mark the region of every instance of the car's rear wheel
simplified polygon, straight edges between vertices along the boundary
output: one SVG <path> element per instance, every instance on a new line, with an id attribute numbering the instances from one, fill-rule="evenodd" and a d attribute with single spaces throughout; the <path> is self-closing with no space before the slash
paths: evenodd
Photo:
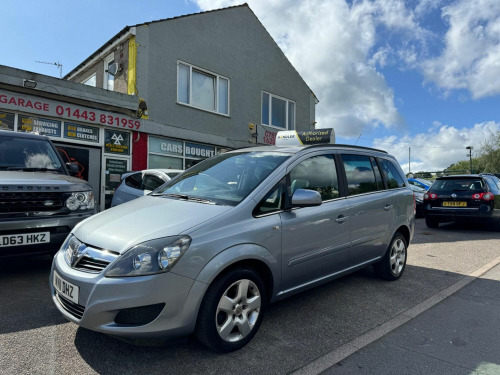
<path id="1" fill-rule="evenodd" d="M 430 228 L 438 228 L 439 226 L 439 222 L 436 218 L 428 217 L 428 215 L 425 219 L 426 222 L 426 226 Z"/>
<path id="2" fill-rule="evenodd" d="M 200 308 L 195 334 L 199 341 L 213 350 L 220 352 L 228 352 L 240 349 L 248 343 L 256 333 L 262 321 L 266 307 L 267 297 L 265 287 L 260 277 L 254 270 L 247 268 L 237 268 L 229 271 L 214 281 L 208 289 Z"/>
<path id="3" fill-rule="evenodd" d="M 393 281 L 399 279 L 402 275 L 405 269 L 407 257 L 407 245 L 406 240 L 402 234 L 398 232 L 396 232 L 392 239 L 390 244 L 384 256 L 380 262 L 374 265 L 375 271 L 379 277 L 386 280 Z"/>

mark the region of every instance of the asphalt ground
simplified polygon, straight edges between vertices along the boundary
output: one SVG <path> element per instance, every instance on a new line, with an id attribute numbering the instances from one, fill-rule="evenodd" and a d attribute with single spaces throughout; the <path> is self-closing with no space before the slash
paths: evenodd
<path id="1" fill-rule="evenodd" d="M 437 229 L 427 229 L 422 219 L 418 219 L 414 238 L 409 248 L 407 267 L 402 278 L 396 282 L 380 281 L 369 268 L 292 297 L 270 306 L 259 332 L 247 346 L 238 352 L 222 355 L 213 353 L 190 338 L 187 343 L 158 347 L 137 347 L 79 327 L 65 320 L 53 305 L 50 295 L 48 278 L 51 261 L 49 257 L 24 260 L 1 260 L 0 265 L 0 374 L 135 374 L 140 373 L 157 374 L 285 374 L 303 371 L 358 339 L 377 331 L 398 319 L 410 310 L 468 278 L 477 271 L 500 256 L 500 231 L 496 228 L 479 225 L 443 225 Z M 309 373 L 334 370 L 339 367 L 336 363 L 329 363 L 318 371 L 313 369 Z M 354 355 L 361 355 L 365 349 L 387 337 L 383 336 L 366 347 L 358 346 Z M 387 331 L 389 336 L 411 322 Z M 404 364 L 407 360 L 403 354 L 399 360 Z M 441 306 L 446 299 L 429 310 Z M 419 319 L 425 312 L 413 319 Z"/>

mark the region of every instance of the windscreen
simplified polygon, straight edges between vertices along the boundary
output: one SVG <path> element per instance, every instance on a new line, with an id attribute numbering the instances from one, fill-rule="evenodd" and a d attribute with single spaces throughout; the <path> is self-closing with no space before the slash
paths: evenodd
<path id="1" fill-rule="evenodd" d="M 236 205 L 246 197 L 267 177 L 291 155 L 278 152 L 233 152 L 215 156 L 195 165 L 179 177 L 162 186 L 152 194 L 156 196 L 161 195 L 175 199 L 183 199 L 217 204 Z"/>
<path id="2" fill-rule="evenodd" d="M 47 141 L 43 139 L 32 139 L 20 137 L 4 136 L 0 135 L 0 170 L 45 170 L 63 172 L 62 166 L 60 160 L 51 144 Z"/>

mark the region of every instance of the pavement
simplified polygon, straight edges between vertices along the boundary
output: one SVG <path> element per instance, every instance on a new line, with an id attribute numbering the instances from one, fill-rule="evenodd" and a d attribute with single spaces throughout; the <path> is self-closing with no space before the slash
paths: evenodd
<path id="1" fill-rule="evenodd" d="M 461 375 L 500 375 L 500 265 L 497 258 L 471 276 L 466 276 L 442 294 L 425 301 L 415 311 L 406 313 L 395 319 L 384 327 L 374 330 L 339 349 L 322 357 L 293 373 L 296 374 L 315 374 L 330 375 L 353 374 L 413 375 L 418 374 Z"/>

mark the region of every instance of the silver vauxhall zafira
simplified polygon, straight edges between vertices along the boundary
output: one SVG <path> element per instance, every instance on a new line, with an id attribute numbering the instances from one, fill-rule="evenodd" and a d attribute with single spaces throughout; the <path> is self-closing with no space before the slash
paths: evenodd
<path id="1" fill-rule="evenodd" d="M 217 155 L 194 166 L 149 195 L 97 214 L 76 226 L 55 257 L 51 271 L 50 284 L 54 303 L 66 318 L 83 327 L 117 337 L 138 342 L 157 339 L 173 339 L 194 333 L 201 342 L 214 350 L 222 352 L 239 349 L 251 340 L 259 328 L 268 304 L 367 266 L 373 266 L 377 274 L 387 280 L 397 280 L 403 273 L 414 228 L 414 197 L 396 160 L 386 152 L 362 147 L 323 144 L 306 146 L 273 146 L 248 148 Z"/>

